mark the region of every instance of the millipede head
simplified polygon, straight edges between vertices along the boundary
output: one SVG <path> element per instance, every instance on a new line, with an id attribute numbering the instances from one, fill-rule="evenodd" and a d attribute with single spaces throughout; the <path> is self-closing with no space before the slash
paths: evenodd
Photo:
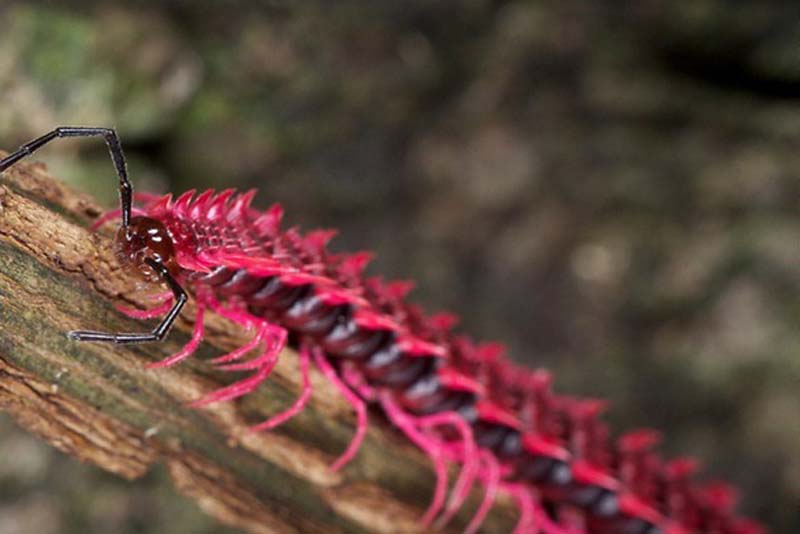
<path id="1" fill-rule="evenodd" d="M 162 222 L 152 218 L 140 216 L 131 218 L 129 225 L 120 227 L 114 243 L 114 251 L 120 265 L 142 278 L 152 282 L 159 282 L 160 276 L 145 260 L 150 259 L 167 267 L 172 272 L 176 272 L 177 266 L 175 259 L 175 246 L 171 235 Z"/>

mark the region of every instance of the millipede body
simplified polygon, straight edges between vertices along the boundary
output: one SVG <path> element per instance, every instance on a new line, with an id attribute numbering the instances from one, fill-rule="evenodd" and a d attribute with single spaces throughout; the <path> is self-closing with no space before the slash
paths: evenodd
<path id="1" fill-rule="evenodd" d="M 458 319 L 448 312 L 429 316 L 406 298 L 411 283 L 364 276 L 364 270 L 371 257 L 369 253 L 337 254 L 326 249 L 334 231 L 318 230 L 306 233 L 280 227 L 282 211 L 278 204 L 262 212 L 250 206 L 256 191 L 187 192 L 179 196 L 133 195 L 118 137 L 111 128 L 57 128 L 0 161 L 0 172 L 58 137 L 101 136 L 107 143 L 120 180 L 121 207 L 96 220 L 95 227 L 121 217 L 114 250 L 121 264 L 146 280 L 169 285 L 159 304 L 147 312 L 128 310 L 136 318 L 165 316 L 157 328 L 149 333 L 70 332 L 72 340 L 121 343 L 153 342 L 163 339 L 191 293 L 198 304 L 193 337 L 180 352 L 150 367 L 171 366 L 190 356 L 203 339 L 203 314 L 210 309 L 252 330 L 252 342 L 211 362 L 223 370 L 246 372 L 247 376 L 192 403 L 197 406 L 234 399 L 253 391 L 268 378 L 284 345 L 297 346 L 304 387 L 291 408 L 252 428 L 257 431 L 272 429 L 303 409 L 312 391 L 307 372 L 312 363 L 338 388 L 357 413 L 358 425 L 351 444 L 331 467 L 338 470 L 357 454 L 371 405 L 432 459 L 437 478 L 433 499 L 420 524 L 430 528 L 444 524 L 461 508 L 476 481 L 484 487 L 484 498 L 465 530 L 476 533 L 499 491 L 509 493 L 519 505 L 520 518 L 514 532 L 554 534 L 759 534 L 766 531 L 758 523 L 735 515 L 736 491 L 725 482 L 699 484 L 692 479 L 698 465 L 692 458 L 662 459 L 654 449 L 661 437 L 657 431 L 639 428 L 614 439 L 600 416 L 605 408 L 603 401 L 554 394 L 549 373 L 512 365 L 500 343 L 478 344 L 453 329 Z M 448 494 L 447 464 L 459 464 L 460 472 Z"/>

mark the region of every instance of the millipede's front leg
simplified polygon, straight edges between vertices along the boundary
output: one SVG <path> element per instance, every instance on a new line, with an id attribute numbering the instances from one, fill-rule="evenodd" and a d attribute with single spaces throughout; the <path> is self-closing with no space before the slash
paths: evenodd
<path id="1" fill-rule="evenodd" d="M 164 265 L 152 259 L 148 258 L 143 260 L 160 275 L 169 286 L 175 296 L 175 301 L 172 307 L 158 326 L 151 333 L 110 333 L 90 331 L 72 331 L 68 333 L 70 339 L 78 341 L 105 342 L 120 344 L 132 344 L 162 341 L 180 313 L 187 300 L 187 294 Z"/>

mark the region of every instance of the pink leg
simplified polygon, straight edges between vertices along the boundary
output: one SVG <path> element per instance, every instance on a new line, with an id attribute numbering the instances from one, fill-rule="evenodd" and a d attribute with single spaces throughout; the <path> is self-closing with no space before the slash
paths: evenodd
<path id="1" fill-rule="evenodd" d="M 422 446 L 418 442 L 417 445 L 433 460 L 436 481 L 434 492 L 430 505 L 421 519 L 422 526 L 427 526 L 432 522 L 444 505 L 446 497 L 447 487 L 448 481 L 446 460 L 443 455 L 439 454 L 434 450 L 429 447 Z"/>
<path id="2" fill-rule="evenodd" d="M 146 367 L 150 369 L 170 367 L 184 360 L 193 354 L 203 339 L 204 333 L 204 311 L 205 305 L 201 302 L 197 302 L 197 309 L 194 327 L 192 336 L 190 340 L 181 350 L 169 357 L 160 361 L 147 364 Z"/>
<path id="3" fill-rule="evenodd" d="M 381 397 L 381 403 L 385 413 L 392 423 L 397 427 L 433 461 L 436 480 L 434 494 L 432 500 L 421 521 L 422 525 L 426 527 L 430 524 L 443 507 L 446 496 L 448 479 L 445 459 L 437 443 L 421 433 L 414 425 L 409 417 L 394 402 L 386 391 Z"/>
<path id="4" fill-rule="evenodd" d="M 490 511 L 496 499 L 500 478 L 500 467 L 498 461 L 490 451 L 483 449 L 480 452 L 480 459 L 483 463 L 482 468 L 484 468 L 483 477 L 486 490 L 482 502 L 473 518 L 465 529 L 465 533 L 470 534 L 475 534 L 478 530 Z"/>
<path id="5" fill-rule="evenodd" d="M 212 392 L 204 397 L 190 403 L 189 406 L 196 408 L 202 407 L 212 403 L 232 400 L 247 394 L 253 391 L 263 382 L 267 379 L 272 370 L 272 367 L 266 366 L 257 371 L 254 375 Z"/>
<path id="6" fill-rule="evenodd" d="M 261 355 L 251 360 L 235 364 L 219 365 L 217 368 L 228 371 L 238 371 L 258 369 L 266 366 L 272 369 L 277 363 L 279 355 L 285 347 L 288 334 L 286 330 L 266 325 L 268 329 L 267 333 L 273 333 L 273 337 L 268 341 L 264 350 Z"/>
<path id="7" fill-rule="evenodd" d="M 275 349 L 275 344 L 270 344 L 258 357 L 242 366 L 232 365 L 219 366 L 221 368 L 230 371 L 255 368 L 254 362 L 258 361 L 258 366 L 255 373 L 249 377 L 214 391 L 203 397 L 190 403 L 189 406 L 197 408 L 213 403 L 231 400 L 247 394 L 253 391 L 268 378 L 277 362 L 277 353 Z M 246 327 L 258 327 L 257 335 L 245 347 L 214 360 L 214 362 L 227 361 L 240 358 L 255 347 L 261 340 L 266 332 L 270 332 L 274 327 L 262 319 L 255 317 L 244 311 L 223 307 L 209 291 L 197 291 L 196 300 L 209 307 L 214 311 Z M 284 334 L 283 340 L 285 340 L 285 331 L 280 329 Z"/>
<path id="8" fill-rule="evenodd" d="M 520 511 L 520 518 L 512 534 L 572 534 L 562 526 L 555 523 L 541 506 L 533 488 L 519 483 L 502 483 L 501 488 L 509 493 L 516 499 L 518 507 Z"/>
<path id="9" fill-rule="evenodd" d="M 309 375 L 310 353 L 308 348 L 304 347 L 300 350 L 299 359 L 303 383 L 303 386 L 301 394 L 292 406 L 283 412 L 274 416 L 260 424 L 254 426 L 249 429 L 252 431 L 257 431 L 273 429 L 291 418 L 304 409 L 311 395 L 312 391 Z"/>
<path id="10" fill-rule="evenodd" d="M 198 298 L 202 297 L 210 309 L 222 316 L 246 328 L 260 327 L 265 325 L 270 326 L 263 318 L 257 317 L 247 312 L 246 310 L 223 306 L 210 291 L 205 291 Z"/>
<path id="11" fill-rule="evenodd" d="M 262 325 L 256 332 L 253 338 L 246 344 L 241 347 L 222 356 L 210 360 L 211 363 L 216 364 L 220 364 L 240 359 L 248 353 L 257 347 L 262 340 L 266 333 L 266 328 Z"/>
<path id="12" fill-rule="evenodd" d="M 331 471 L 337 471 L 349 462 L 356 454 L 365 436 L 367 428 L 367 416 L 366 405 L 338 376 L 336 372 L 322 352 L 321 350 L 315 350 L 313 354 L 315 363 L 320 370 L 327 379 L 332 382 L 355 411 L 357 416 L 357 424 L 355 433 L 349 445 L 345 451 L 331 466 Z"/>
<path id="13" fill-rule="evenodd" d="M 516 483 L 503 483 L 500 488 L 510 494 L 516 501 L 517 507 L 519 511 L 519 519 L 511 534 L 536 534 L 540 531 L 536 527 L 534 498 L 531 490 L 522 484 Z"/>
<path id="14" fill-rule="evenodd" d="M 445 425 L 453 426 L 461 436 L 461 450 L 450 444 L 445 450 L 457 460 L 463 462 L 464 465 L 454 486 L 444 514 L 440 518 L 437 522 L 437 526 L 441 527 L 451 520 L 461 507 L 467 498 L 476 478 L 479 464 L 472 431 L 468 424 L 455 412 L 445 412 L 418 418 L 419 423 L 423 426 L 430 427 Z"/>
<path id="15" fill-rule="evenodd" d="M 152 296 L 152 301 L 161 302 L 157 307 L 147 310 L 139 310 L 139 309 L 122 305 L 114 305 L 115 309 L 127 316 L 135 319 L 144 320 L 162 316 L 167 313 L 172 306 L 174 297 L 171 291 Z"/>
<path id="16" fill-rule="evenodd" d="M 252 350 L 261 342 L 269 338 L 267 349 L 257 358 L 239 365 L 232 365 L 220 366 L 221 369 L 232 371 L 255 369 L 265 364 L 269 364 L 273 358 L 273 352 L 275 358 L 284 348 L 288 334 L 285 329 L 271 324 L 261 318 L 256 317 L 244 311 L 224 307 L 210 292 L 201 296 L 207 304 L 213 311 L 230 320 L 248 328 L 256 327 L 256 333 L 252 340 L 245 345 L 225 355 L 212 359 L 210 363 L 219 364 L 239 360 Z"/>
<path id="17" fill-rule="evenodd" d="M 477 475 L 477 461 L 470 457 L 464 464 L 454 486 L 447 504 L 445 512 L 437 522 L 437 526 L 442 527 L 448 523 L 460 509 L 468 497 Z"/>
<path id="18" fill-rule="evenodd" d="M 351 361 L 345 361 L 342 366 L 342 377 L 348 386 L 359 394 L 363 398 L 369 401 L 373 401 L 377 400 L 377 392 L 373 387 L 366 383 L 363 375 L 358 370 Z"/>

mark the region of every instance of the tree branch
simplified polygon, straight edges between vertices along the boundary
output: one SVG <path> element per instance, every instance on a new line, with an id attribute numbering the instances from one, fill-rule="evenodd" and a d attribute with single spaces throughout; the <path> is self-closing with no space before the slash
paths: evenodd
<path id="1" fill-rule="evenodd" d="M 50 177 L 42 164 L 19 164 L 0 177 L 0 404 L 20 425 L 71 455 L 131 480 L 143 476 L 156 461 L 165 462 L 178 490 L 194 498 L 205 511 L 225 523 L 250 532 L 419 532 L 418 520 L 432 495 L 434 480 L 428 460 L 375 413 L 371 417 L 371 429 L 355 461 L 341 473 L 332 473 L 327 466 L 348 444 L 355 420 L 348 406 L 320 375 L 313 375 L 315 394 L 306 411 L 272 432 L 250 433 L 246 428 L 289 406 L 301 389 L 296 356 L 287 350 L 267 385 L 245 399 L 194 410 L 185 404 L 232 379 L 229 373 L 214 372 L 202 361 L 243 344 L 248 336 L 227 321 L 209 314 L 206 341 L 193 359 L 172 369 L 147 371 L 142 364 L 164 358 L 185 343 L 192 325 L 183 318 L 165 343 L 140 346 L 115 346 L 70 342 L 64 333 L 77 328 L 128 331 L 145 330 L 143 323 L 130 320 L 114 310 L 112 303 L 146 307 L 146 294 L 115 264 L 107 233 L 91 234 L 85 226 L 102 211 L 90 197 L 74 192 Z M 486 532 L 510 532 L 516 515 L 507 499 L 501 498 L 485 524 Z M 463 529 L 481 497 L 476 490 L 451 530 Z"/>

